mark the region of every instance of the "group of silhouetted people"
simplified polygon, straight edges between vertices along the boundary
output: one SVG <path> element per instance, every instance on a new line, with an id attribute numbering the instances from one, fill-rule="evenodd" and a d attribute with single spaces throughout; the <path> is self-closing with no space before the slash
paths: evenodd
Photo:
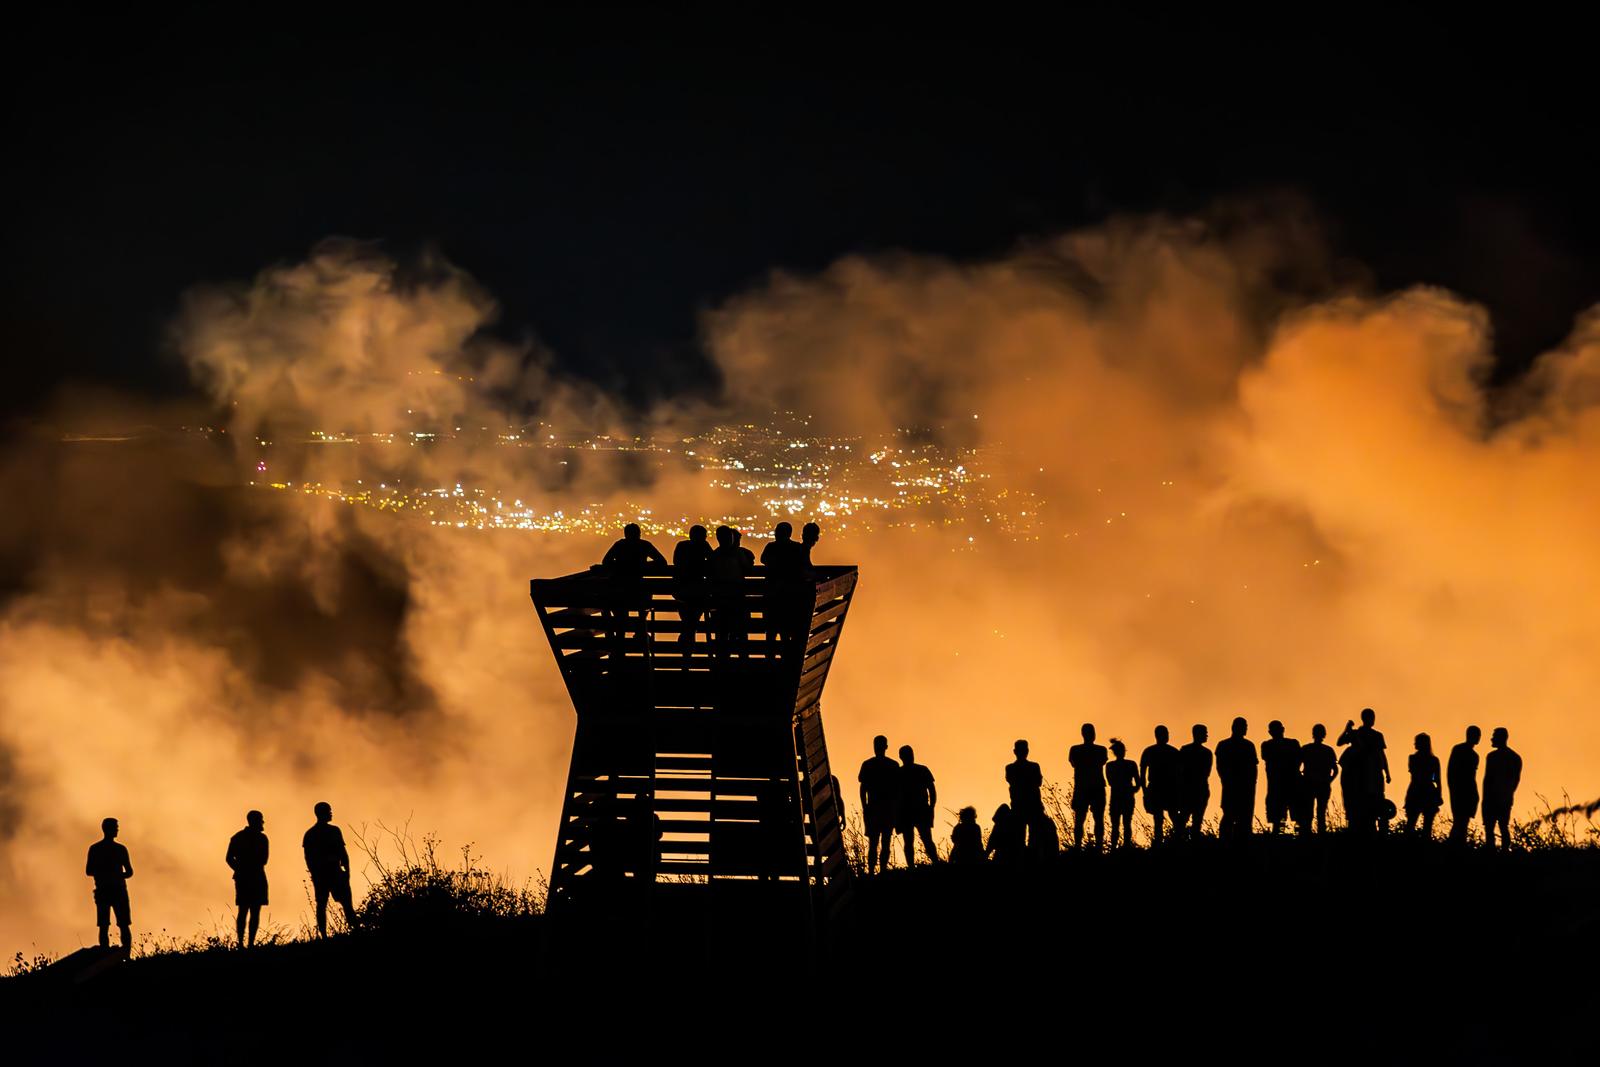
<path id="1" fill-rule="evenodd" d="M 349 855 L 340 829 L 331 822 L 333 808 L 324 801 L 314 805 L 315 822 L 303 835 L 303 853 L 313 888 L 318 936 L 327 937 L 327 905 L 330 897 L 342 907 L 348 928 L 355 928 L 356 918 L 351 892 Z M 254 946 L 259 928 L 261 908 L 268 904 L 267 865 L 270 851 L 262 812 L 253 809 L 246 815 L 246 826 L 230 837 L 225 857 L 235 882 L 236 928 L 239 946 Z M 130 909 L 127 881 L 133 873 L 128 849 L 118 841 L 119 825 L 115 817 L 102 820 L 103 838 L 89 847 L 85 874 L 93 879 L 100 947 L 109 948 L 109 922 L 114 913 L 120 930 L 122 953 L 130 953 L 132 944 Z"/>
<path id="2" fill-rule="evenodd" d="M 899 763 L 887 755 L 888 739 L 881 735 L 874 739 L 874 756 L 863 762 L 858 777 L 863 822 L 868 841 L 867 872 L 887 870 L 894 836 L 898 834 L 902 837 L 907 866 L 914 865 L 916 840 L 919 836 L 930 862 L 939 858 L 932 832 L 937 795 L 933 774 L 926 766 L 916 763 L 912 746 L 904 744 L 899 750 Z"/>
<path id="3" fill-rule="evenodd" d="M 1301 834 L 1326 833 L 1328 804 L 1334 782 L 1338 780 L 1350 833 L 1362 835 L 1386 832 L 1399 810 L 1384 794 L 1392 782 L 1383 735 L 1375 728 L 1376 713 L 1370 707 L 1344 726 L 1334 748 L 1326 743 L 1326 727 L 1314 724 L 1308 744 L 1287 736 L 1282 722 L 1272 721 L 1258 751 L 1245 718 L 1234 719 L 1228 736 L 1209 749 L 1207 726 L 1194 724 L 1190 744 L 1174 747 L 1167 728 L 1160 725 L 1136 764 L 1119 738 L 1100 746 L 1093 723 L 1081 726 L 1082 743 L 1070 747 L 1072 847 L 1082 849 L 1087 831 L 1092 849 L 1101 850 L 1109 805 L 1111 849 L 1132 844 L 1132 822 L 1138 793 L 1151 820 L 1153 846 L 1172 840 L 1197 840 L 1210 804 L 1213 769 L 1221 787 L 1218 838 L 1229 843 L 1253 834 L 1261 770 L 1265 771 L 1264 819 L 1272 834 L 1280 834 L 1291 820 Z M 1428 733 L 1417 734 L 1408 764 L 1410 780 L 1403 802 L 1407 829 L 1432 838 L 1434 821 L 1448 788 L 1452 819 L 1450 841 L 1463 845 L 1481 802 L 1485 844 L 1491 849 L 1510 845 L 1510 816 L 1522 769 L 1521 757 L 1509 747 L 1506 727 L 1495 728 L 1483 767 L 1481 795 L 1478 778 L 1480 729 L 1472 725 L 1452 751 L 1443 776 Z M 1044 806 L 1042 768 L 1030 759 L 1028 741 L 1017 740 L 1005 774 L 1010 801 L 998 807 L 986 842 L 973 807 L 962 808 L 951 834 L 950 863 L 963 864 L 992 860 L 1008 863 L 1057 853 L 1060 833 Z M 922 836 L 930 861 L 939 856 L 931 841 L 933 774 L 914 762 L 910 746 L 902 747 L 900 765 L 886 756 L 887 738 L 874 740 L 875 755 L 863 763 L 860 774 L 869 873 L 887 868 L 891 833 L 902 833 L 908 867 L 914 863 L 912 831 Z"/>
<path id="4" fill-rule="evenodd" d="M 676 544 L 670 566 L 660 551 L 643 537 L 638 524 L 627 524 L 623 538 L 612 544 L 599 567 L 609 578 L 619 581 L 624 616 L 642 616 L 645 597 L 635 588 L 647 574 L 671 574 L 673 599 L 679 616 L 679 640 L 692 655 L 699 635 L 703 633 L 709 645 L 715 634 L 721 654 L 734 657 L 743 654 L 751 625 L 751 609 L 743 579 L 756 573 L 757 559 L 752 551 L 741 546 L 741 532 L 727 524 L 716 527 L 714 548 L 703 525 L 692 526 L 688 538 Z M 800 541 L 794 540 L 792 524 L 780 521 L 760 556 L 760 565 L 766 580 L 760 603 L 768 646 L 764 652 L 781 655 L 784 639 L 798 636 L 809 615 L 811 600 L 804 583 L 814 575 L 811 554 L 822 533 L 817 522 L 805 523 Z"/>

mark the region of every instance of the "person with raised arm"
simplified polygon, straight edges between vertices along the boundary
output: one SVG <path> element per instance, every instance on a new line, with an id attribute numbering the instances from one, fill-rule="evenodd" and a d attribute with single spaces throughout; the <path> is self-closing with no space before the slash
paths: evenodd
<path id="1" fill-rule="evenodd" d="M 1377 830 L 1387 831 L 1388 821 L 1385 811 L 1385 786 L 1392 781 L 1386 753 L 1386 744 L 1382 734 L 1375 729 L 1375 711 L 1365 707 L 1360 714 L 1362 724 L 1358 729 L 1353 720 L 1348 721 L 1336 743 L 1347 748 L 1340 758 L 1345 777 L 1343 784 L 1347 818 L 1352 829 L 1361 835 Z"/>

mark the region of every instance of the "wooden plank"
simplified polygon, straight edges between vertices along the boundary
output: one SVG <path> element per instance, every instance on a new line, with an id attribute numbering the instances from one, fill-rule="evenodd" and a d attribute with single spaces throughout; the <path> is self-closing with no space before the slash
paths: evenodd
<path id="1" fill-rule="evenodd" d="M 835 640 L 841 625 L 841 619 L 834 619 L 812 633 L 807 642 L 806 647 L 808 655 L 812 652 Z"/>
<path id="2" fill-rule="evenodd" d="M 807 632 L 813 632 L 819 627 L 835 620 L 849 609 L 849 601 L 837 602 L 823 610 L 813 614 Z"/>
<path id="3" fill-rule="evenodd" d="M 803 689 L 814 681 L 819 681 L 826 678 L 830 665 L 830 660 L 826 659 L 815 666 L 803 672 L 798 680 L 797 689 Z"/>
<path id="4" fill-rule="evenodd" d="M 817 667 L 828 663 L 833 656 L 838 646 L 837 642 L 830 642 L 825 646 L 812 653 L 808 654 L 801 664 L 802 675 L 806 672 L 812 671 Z"/>
<path id="5" fill-rule="evenodd" d="M 796 708 L 820 699 L 820 695 L 827 676 L 821 675 L 801 687 L 796 693 Z"/>

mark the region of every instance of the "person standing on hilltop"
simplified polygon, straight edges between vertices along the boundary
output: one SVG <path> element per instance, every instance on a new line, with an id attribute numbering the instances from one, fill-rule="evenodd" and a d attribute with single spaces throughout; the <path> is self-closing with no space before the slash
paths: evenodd
<path id="1" fill-rule="evenodd" d="M 1085 814 L 1093 813 L 1093 848 L 1098 853 L 1102 846 L 1106 800 L 1106 784 L 1104 770 L 1108 757 L 1106 748 L 1095 743 L 1096 730 L 1092 723 L 1084 723 L 1081 728 L 1082 743 L 1069 748 L 1069 763 L 1075 773 L 1071 805 L 1074 816 L 1074 848 L 1082 848 Z"/>
<path id="2" fill-rule="evenodd" d="M 109 949 L 109 929 L 111 913 L 115 912 L 121 937 L 120 948 L 124 956 L 130 955 L 132 946 L 130 908 L 126 881 L 134 875 L 128 849 L 116 840 L 119 833 L 118 819 L 107 817 L 102 822 L 103 839 L 89 846 L 85 874 L 94 880 L 94 892 L 100 948 Z"/>
<path id="3" fill-rule="evenodd" d="M 307 866 L 313 885 L 318 938 L 327 938 L 327 905 L 330 896 L 341 905 L 348 927 L 353 930 L 357 924 L 351 892 L 349 856 L 340 829 L 331 823 L 332 809 L 328 802 L 319 802 L 313 807 L 316 821 L 303 836 L 303 849 Z"/>
<path id="4" fill-rule="evenodd" d="M 955 866 L 969 866 L 983 863 L 986 858 L 982 832 L 977 822 L 977 811 L 975 807 L 968 806 L 961 809 L 958 814 L 958 821 L 951 834 L 950 863 Z"/>
<path id="5" fill-rule="evenodd" d="M 898 773 L 899 799 L 897 807 L 897 827 L 903 839 L 907 868 L 915 866 L 915 837 L 920 836 L 930 863 L 939 863 L 939 856 L 932 834 L 933 815 L 937 802 L 937 796 L 934 777 L 928 767 L 916 763 L 911 745 L 903 745 L 899 750 L 902 763 Z"/>
<path id="6" fill-rule="evenodd" d="M 252 810 L 247 813 L 247 825 L 230 838 L 225 860 L 232 871 L 236 887 L 236 928 L 239 947 L 246 947 L 246 934 L 248 925 L 248 946 L 253 947 L 259 927 L 261 908 L 268 904 L 268 886 L 265 868 L 268 861 L 269 843 L 264 831 L 264 816 L 260 811 Z"/>
<path id="7" fill-rule="evenodd" d="M 1504 727 L 1496 727 L 1491 736 L 1491 751 L 1484 760 L 1482 809 L 1486 847 L 1492 850 L 1496 849 L 1495 839 L 1496 827 L 1500 832 L 1500 849 L 1510 849 L 1510 819 L 1516 790 L 1519 786 L 1523 763 L 1521 756 L 1508 747 L 1508 730 Z"/>
<path id="8" fill-rule="evenodd" d="M 1230 737 L 1224 739 L 1216 746 L 1215 761 L 1217 775 L 1221 783 L 1221 817 L 1218 836 L 1229 841 L 1250 837 L 1258 779 L 1259 762 L 1255 744 L 1246 737 L 1248 725 L 1244 717 L 1237 717 L 1232 721 Z"/>
<path id="9" fill-rule="evenodd" d="M 688 538 L 676 544 L 673 559 L 673 592 L 682 628 L 677 642 L 692 644 L 697 640 L 697 632 L 701 619 L 708 613 L 710 565 L 712 553 L 706 528 L 698 524 L 691 527 Z"/>
<path id="10" fill-rule="evenodd" d="M 1341 759 L 1345 775 L 1343 786 L 1347 816 L 1351 829 L 1361 834 L 1388 829 L 1388 820 L 1384 816 L 1385 785 L 1392 781 L 1386 753 L 1386 744 L 1382 734 L 1375 729 L 1375 712 L 1369 707 L 1360 712 L 1362 725 L 1357 729 L 1353 720 L 1348 721 L 1336 744 L 1349 747 Z"/>
<path id="11" fill-rule="evenodd" d="M 1453 746 L 1448 760 L 1446 776 L 1450 799 L 1452 824 L 1449 839 L 1453 844 L 1466 845 L 1471 820 L 1477 813 L 1480 799 L 1477 776 L 1480 759 L 1475 747 L 1481 740 L 1481 729 L 1473 724 L 1466 729 L 1464 741 Z"/>
<path id="12" fill-rule="evenodd" d="M 873 741 L 874 755 L 863 762 L 858 775 L 859 791 L 864 827 L 867 837 L 867 874 L 880 873 L 888 869 L 896 823 L 896 808 L 899 798 L 899 781 L 900 767 L 893 758 L 887 757 L 888 739 L 879 734 Z"/>
<path id="13" fill-rule="evenodd" d="M 1179 813 L 1180 783 L 1180 751 L 1169 743 L 1170 732 L 1165 725 L 1157 725 L 1154 730 L 1155 744 L 1146 747 L 1142 752 L 1139 763 L 1139 785 L 1144 794 L 1143 801 L 1145 809 L 1152 819 L 1151 847 L 1158 847 L 1162 844 L 1164 815 L 1170 815 L 1176 825 Z"/>
<path id="14" fill-rule="evenodd" d="M 1019 847 L 1026 842 L 1027 837 L 1034 833 L 1044 815 L 1041 793 L 1042 785 L 1042 771 L 1038 764 L 1028 759 L 1029 743 L 1024 739 L 1017 739 L 1012 750 L 1017 758 L 1004 769 L 1010 798 L 1010 812 L 1016 820 L 1017 833 L 1023 840 L 1018 842 Z"/>
<path id="15" fill-rule="evenodd" d="M 1298 740 L 1286 737 L 1284 725 L 1278 720 L 1273 720 L 1268 725 L 1269 738 L 1260 745 L 1260 754 L 1267 781 L 1265 805 L 1267 820 L 1274 835 L 1281 833 L 1285 820 L 1293 812 L 1297 824 L 1304 832 L 1306 822 L 1301 803 L 1301 746 Z"/>
<path id="16" fill-rule="evenodd" d="M 992 826 L 985 847 L 985 858 L 992 857 L 995 862 L 1003 866 L 1015 866 L 1024 861 L 1024 834 L 1020 819 L 1015 816 L 1009 805 L 1002 803 L 994 814 Z"/>
<path id="17" fill-rule="evenodd" d="M 1135 802 L 1135 794 L 1139 788 L 1139 770 L 1136 764 L 1126 758 L 1126 746 L 1119 738 L 1112 738 L 1109 746 L 1115 759 L 1108 763 L 1105 772 L 1110 791 L 1110 850 L 1115 851 L 1120 843 L 1125 846 L 1132 846 L 1132 819 Z"/>
<path id="18" fill-rule="evenodd" d="M 1408 759 L 1409 783 L 1404 799 L 1408 831 L 1414 831 L 1419 817 L 1422 821 L 1424 838 L 1432 840 L 1434 819 L 1442 803 L 1439 760 L 1432 750 L 1430 735 L 1421 732 L 1414 739 L 1415 750 Z"/>
<path id="19" fill-rule="evenodd" d="M 1175 838 L 1197 840 L 1201 836 L 1204 818 L 1210 797 L 1209 782 L 1213 764 L 1213 753 L 1204 745 L 1209 736 L 1207 726 L 1196 723 L 1192 728 L 1192 742 L 1180 748 L 1181 798 L 1181 816 L 1176 823 Z"/>
<path id="20" fill-rule="evenodd" d="M 1313 819 L 1317 834 L 1327 833 L 1326 816 L 1332 783 L 1339 775 L 1338 761 L 1332 748 L 1325 743 L 1326 727 L 1319 723 L 1312 727 L 1312 741 L 1300 749 L 1302 784 L 1306 807 L 1306 826 L 1310 825 Z"/>

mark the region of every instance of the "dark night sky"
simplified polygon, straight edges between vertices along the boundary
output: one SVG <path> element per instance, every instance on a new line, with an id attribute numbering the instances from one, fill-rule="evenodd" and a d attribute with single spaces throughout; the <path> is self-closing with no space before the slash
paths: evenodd
<path id="1" fill-rule="evenodd" d="M 503 332 L 537 335 L 570 371 L 647 396 L 706 383 L 705 361 L 695 348 L 695 314 L 780 268 L 816 269 L 845 253 L 897 248 L 980 256 L 1122 211 L 1200 211 L 1220 197 L 1287 189 L 1306 194 L 1327 223 L 1337 252 L 1367 264 L 1380 286 L 1438 282 L 1491 306 L 1506 374 L 1564 335 L 1575 312 L 1600 299 L 1600 209 L 1593 186 L 1597 152 L 1580 34 L 1551 25 L 1525 36 L 1499 24 L 1466 29 L 1421 18 L 1319 25 L 1171 25 L 1154 19 L 1022 25 L 933 42 L 801 26 L 722 41 L 684 27 L 626 26 L 634 36 L 619 44 L 598 28 L 529 25 L 453 7 L 440 13 L 470 32 L 384 15 L 381 30 L 263 11 L 246 27 L 197 10 L 154 22 L 35 17 L 16 26 L 7 73 L 10 198 L 0 328 L 11 367 L 3 412 L 28 411 L 64 381 L 100 381 L 158 395 L 180 389 L 184 375 L 162 348 L 162 330 L 183 288 L 200 281 L 244 278 L 333 234 L 378 240 L 402 257 L 431 245 L 473 274 L 503 303 Z"/>

